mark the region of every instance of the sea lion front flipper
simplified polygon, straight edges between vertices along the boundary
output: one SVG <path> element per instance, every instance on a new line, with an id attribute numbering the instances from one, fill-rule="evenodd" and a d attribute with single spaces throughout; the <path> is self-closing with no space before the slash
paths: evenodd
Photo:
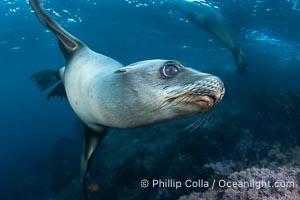
<path id="1" fill-rule="evenodd" d="M 58 82 L 62 80 L 61 79 L 59 75 L 58 71 L 52 70 L 44 70 L 35 73 L 30 76 L 30 77 L 33 81 L 35 85 L 39 88 L 41 92 L 45 91 L 47 89 Z"/>
<path id="2" fill-rule="evenodd" d="M 87 174 L 91 161 L 93 158 L 96 149 L 98 145 L 102 140 L 108 132 L 108 128 L 103 126 L 101 130 L 97 132 L 94 131 L 87 126 L 85 124 L 84 133 L 84 140 L 83 151 L 81 159 L 81 175 L 80 175 L 84 199 L 88 199 L 88 197 L 86 187 L 86 182 Z"/>
<path id="3" fill-rule="evenodd" d="M 66 59 L 70 58 L 77 50 L 81 49 L 84 45 L 81 41 L 74 36 L 69 33 L 65 30 L 54 20 L 48 15 L 42 5 L 41 0 L 29 0 L 30 4 L 32 7 L 41 23 L 50 29 L 56 36 L 59 42 L 59 46 Z"/>
<path id="4" fill-rule="evenodd" d="M 52 86 L 56 84 L 57 84 L 50 92 L 47 97 L 47 101 L 48 100 L 52 98 L 57 98 L 55 97 L 62 99 L 64 98 L 67 99 L 66 92 L 62 81 L 64 77 L 64 73 L 65 67 L 63 67 L 58 70 L 45 70 L 37 72 L 31 75 L 30 77 L 33 81 L 34 83 L 40 90 L 42 92 L 46 90 Z"/>
<path id="5" fill-rule="evenodd" d="M 51 91 L 47 96 L 47 100 L 51 99 L 52 98 L 56 98 L 63 99 L 63 98 L 67 99 L 67 97 L 65 89 L 63 84 L 62 82 L 58 84 L 51 90 Z"/>

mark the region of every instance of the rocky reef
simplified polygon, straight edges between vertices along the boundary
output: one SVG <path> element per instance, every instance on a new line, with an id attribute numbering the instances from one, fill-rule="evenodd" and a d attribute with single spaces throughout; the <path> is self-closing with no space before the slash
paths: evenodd
<path id="1" fill-rule="evenodd" d="M 225 181 L 230 184 L 230 187 L 220 188 L 211 189 L 205 192 L 201 193 L 194 192 L 188 195 L 182 196 L 177 200 L 229 200 L 252 199 L 262 199 L 283 200 L 281 199 L 300 200 L 300 168 L 279 168 L 272 170 L 265 168 L 254 168 L 249 168 L 240 172 L 235 172 L 231 174 L 227 177 Z M 233 183 L 236 183 L 237 185 L 233 187 Z"/>
<path id="2" fill-rule="evenodd" d="M 151 200 L 198 199 L 280 199 L 284 198 L 294 200 L 299 199 L 300 153 L 299 117 L 297 113 L 300 108 L 298 90 L 287 84 L 282 84 L 282 92 L 274 91 L 261 87 L 253 87 L 249 89 L 247 96 L 232 95 L 225 98 L 224 102 L 211 112 L 206 115 L 192 117 L 157 126 L 128 130 L 118 130 L 112 129 L 102 143 L 95 156 L 88 177 L 88 188 L 90 199 L 134 200 L 139 199 Z M 31 174 L 18 183 L 17 192 L 19 200 L 25 196 L 28 199 L 48 200 L 81 199 L 79 180 L 80 168 L 81 140 L 72 138 L 61 138 L 53 147 L 38 163 Z M 251 180 L 256 181 L 265 180 L 273 184 L 277 181 L 294 182 L 295 187 L 262 187 L 258 189 L 251 187 L 217 187 L 211 189 L 205 187 L 195 188 L 182 187 L 178 189 L 153 187 L 143 188 L 140 185 L 142 179 L 152 180 L 157 179 L 170 180 L 174 179 L 183 182 L 188 179 L 195 180 L 202 178 L 210 183 L 214 180 L 238 181 L 245 182 Z M 236 93 L 242 92 L 235 88 Z"/>

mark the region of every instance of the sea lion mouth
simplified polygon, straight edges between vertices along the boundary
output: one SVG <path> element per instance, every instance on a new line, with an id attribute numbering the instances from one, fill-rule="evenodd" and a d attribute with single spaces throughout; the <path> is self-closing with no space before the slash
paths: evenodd
<path id="1" fill-rule="evenodd" d="M 208 106 L 212 106 L 215 105 L 216 101 L 217 103 L 217 98 L 215 96 L 209 95 L 205 95 L 207 96 L 199 96 L 197 100 L 194 102 L 198 103 L 196 102 L 201 102 L 201 103 L 203 102 L 207 104 Z"/>
<path id="2" fill-rule="evenodd" d="M 176 103 L 177 105 L 178 103 L 189 104 L 194 105 L 201 108 L 205 109 L 209 109 L 211 108 L 219 102 L 221 98 L 221 96 L 217 95 L 206 95 L 192 94 L 189 94 L 185 95 L 181 95 L 174 98 L 173 97 L 171 101 Z"/>
<path id="3" fill-rule="evenodd" d="M 222 90 L 212 91 L 208 92 L 210 93 L 197 93 L 199 92 L 194 93 L 188 92 L 190 93 L 180 95 L 173 99 L 176 102 L 181 103 L 194 105 L 205 110 L 208 110 L 219 103 L 222 99 L 225 93 L 225 90 L 223 89 Z"/>
<path id="4" fill-rule="evenodd" d="M 188 113 L 192 107 L 189 106 L 193 106 L 192 109 L 197 112 L 203 112 L 207 111 L 219 103 L 222 99 L 225 93 L 225 89 L 223 84 L 221 80 L 216 77 L 213 76 L 206 78 L 191 84 L 189 84 L 184 87 L 178 89 L 172 90 L 169 93 L 170 97 L 161 105 L 165 106 L 168 103 L 172 103 L 169 105 L 174 105 L 179 107 L 181 109 L 183 108 L 182 105 L 187 105 L 186 110 Z"/>
<path id="5" fill-rule="evenodd" d="M 191 99 L 192 100 L 185 103 L 188 103 L 193 104 L 197 106 L 205 109 L 209 109 L 211 108 L 219 102 L 218 98 L 216 96 L 212 95 L 204 95 L 198 96 L 200 95 L 195 95 L 195 97 Z"/>

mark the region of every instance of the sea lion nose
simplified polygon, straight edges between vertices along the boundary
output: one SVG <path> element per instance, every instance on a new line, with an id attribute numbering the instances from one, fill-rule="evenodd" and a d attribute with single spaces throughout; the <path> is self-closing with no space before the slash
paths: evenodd
<path id="1" fill-rule="evenodd" d="M 225 94 L 225 89 L 224 84 L 221 80 L 221 79 L 215 76 L 210 76 L 206 78 L 206 81 L 210 87 L 208 88 L 210 89 L 209 96 L 210 96 L 214 99 L 214 103 L 216 103 L 220 102 Z"/>
<path id="2" fill-rule="evenodd" d="M 216 92 L 214 96 L 216 97 L 214 97 L 215 99 L 215 103 L 217 103 L 221 101 L 225 93 L 226 92 L 217 91 L 219 92 Z"/>

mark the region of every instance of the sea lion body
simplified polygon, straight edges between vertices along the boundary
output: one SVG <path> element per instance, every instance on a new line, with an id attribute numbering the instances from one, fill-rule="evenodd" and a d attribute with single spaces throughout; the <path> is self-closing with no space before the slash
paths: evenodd
<path id="1" fill-rule="evenodd" d="M 102 93 L 102 95 L 107 96 L 105 95 L 109 90 L 115 86 L 113 82 L 109 83 L 109 87 L 106 87 L 107 91 L 100 90 L 95 93 L 95 88 L 99 88 L 102 84 L 102 79 L 103 79 L 111 74 L 123 65 L 117 61 L 111 58 L 101 54 L 96 53 L 87 47 L 82 48 L 84 49 L 79 50 L 76 54 L 68 63 L 65 70 L 64 75 L 64 85 L 69 102 L 71 106 L 80 119 L 86 123 L 89 127 L 93 127 L 93 129 L 98 129 L 97 124 L 101 124 L 105 126 L 111 125 L 105 119 L 105 113 L 103 109 L 99 109 L 99 106 L 103 105 L 103 103 L 97 99 L 96 93 Z"/>
<path id="2" fill-rule="evenodd" d="M 215 10 L 215 9 L 205 5 L 199 2 L 192 2 L 184 0 L 166 0 L 163 2 L 163 6 L 173 10 L 179 11 L 189 18 L 191 21 L 197 24 L 208 32 L 215 36 L 222 43 L 233 53 L 237 67 L 240 72 L 246 72 L 248 64 L 245 59 L 242 51 L 239 44 L 236 39 L 236 37 L 231 27 L 223 15 Z"/>
<path id="3" fill-rule="evenodd" d="M 50 70 L 46 70 L 36 73 L 31 76 L 42 92 L 54 84 L 55 86 L 49 94 L 47 98 L 57 97 L 62 98 L 66 96 L 72 108 L 77 115 L 85 123 L 84 136 L 84 147 L 81 164 L 81 181 L 84 193 L 84 199 L 87 199 L 88 195 L 85 185 L 88 168 L 98 145 L 107 133 L 110 127 L 117 128 L 131 128 L 144 126 L 161 123 L 182 117 L 204 112 L 209 110 L 220 102 L 225 92 L 224 86 L 222 82 L 218 77 L 185 67 L 177 61 L 171 60 L 156 59 L 141 61 L 124 66 L 119 62 L 107 56 L 98 53 L 92 50 L 82 42 L 62 28 L 60 25 L 49 16 L 43 7 L 40 0 L 29 0 L 30 3 L 40 21 L 54 33 L 58 40 L 59 46 L 66 60 L 66 65 L 57 71 Z"/>
<path id="4" fill-rule="evenodd" d="M 66 67 L 64 75 L 64 83 L 68 99 L 73 109 L 82 121 L 94 130 L 97 130 L 99 125 L 104 126 L 118 128 L 134 128 L 159 123 L 173 119 L 206 111 L 214 105 L 200 107 L 200 103 L 186 105 L 176 104 L 176 109 L 169 106 L 163 106 L 168 99 L 176 97 L 172 92 L 177 90 L 178 95 L 181 93 L 179 88 L 188 90 L 187 87 L 193 87 L 196 81 L 200 84 L 203 79 L 209 84 L 209 80 L 211 80 L 211 87 L 222 92 L 216 95 L 218 100 L 223 94 L 221 81 L 214 76 L 181 66 L 184 74 L 179 75 L 173 80 L 163 78 L 159 69 L 167 62 L 176 62 L 167 60 L 157 59 L 138 62 L 125 67 L 117 61 L 111 58 L 95 52 L 86 47 L 80 50 L 71 60 Z M 159 109 L 162 105 L 164 109 Z M 200 99 L 206 97 L 197 97 Z"/>

